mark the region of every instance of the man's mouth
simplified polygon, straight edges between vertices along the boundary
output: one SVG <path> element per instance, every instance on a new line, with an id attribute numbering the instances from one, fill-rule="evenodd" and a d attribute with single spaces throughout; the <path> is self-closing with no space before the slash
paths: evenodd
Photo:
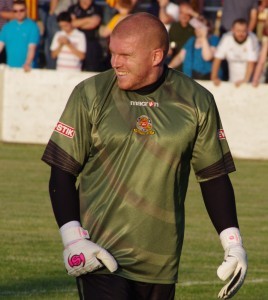
<path id="1" fill-rule="evenodd" d="M 125 76 L 129 74 L 129 72 L 123 71 L 118 71 L 117 70 L 116 75 L 120 77 L 122 76 Z"/>

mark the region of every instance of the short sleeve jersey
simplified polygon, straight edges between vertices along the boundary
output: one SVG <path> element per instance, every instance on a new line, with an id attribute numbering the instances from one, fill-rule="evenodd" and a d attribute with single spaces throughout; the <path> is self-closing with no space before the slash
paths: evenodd
<path id="1" fill-rule="evenodd" d="M 195 172 L 198 181 L 204 181 L 227 174 L 235 169 L 213 96 L 199 84 L 175 70 L 167 69 L 165 81 L 154 92 L 145 95 L 134 91 L 124 91 L 119 89 L 113 70 L 106 71 L 80 83 L 74 90 L 44 152 L 42 159 L 50 165 L 56 166 L 79 177 L 79 193 L 82 224 L 89 232 L 92 240 L 108 250 L 116 259 L 120 266 L 116 274 L 126 278 L 139 281 L 165 284 L 176 282 L 184 232 L 184 204 L 191 164 Z"/>

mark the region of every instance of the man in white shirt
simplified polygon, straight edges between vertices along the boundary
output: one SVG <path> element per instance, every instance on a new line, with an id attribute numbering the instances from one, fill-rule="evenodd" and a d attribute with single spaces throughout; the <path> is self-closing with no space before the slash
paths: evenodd
<path id="1" fill-rule="evenodd" d="M 237 87 L 244 83 L 249 82 L 251 78 L 254 68 L 258 58 L 259 47 L 256 35 L 248 32 L 248 25 L 245 19 L 238 19 L 233 22 L 232 30 L 225 34 L 223 36 L 216 50 L 211 73 L 211 79 L 215 85 L 219 85 L 221 81 L 219 77 L 218 78 L 218 73 L 222 60 L 226 59 L 228 64 L 229 72 L 229 81 L 234 83 Z"/>
<path id="2" fill-rule="evenodd" d="M 72 26 L 72 22 L 70 13 L 66 12 L 61 12 L 57 18 L 58 23 L 61 31 L 56 32 L 53 38 L 50 49 L 52 58 L 56 58 L 56 70 L 75 71 L 81 71 L 82 61 L 84 60 L 86 51 L 86 41 L 85 34 Z"/>

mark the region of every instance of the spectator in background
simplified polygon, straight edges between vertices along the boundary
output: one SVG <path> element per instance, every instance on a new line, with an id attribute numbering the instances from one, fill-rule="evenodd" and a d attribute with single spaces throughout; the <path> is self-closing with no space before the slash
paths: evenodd
<path id="1" fill-rule="evenodd" d="M 40 38 L 40 34 L 39 29 L 36 23 L 32 19 L 27 18 L 27 14 L 25 1 L 19 0 L 13 3 L 13 10 L 15 19 L 11 21 L 4 25 L 0 33 L 0 53 L 4 47 L 6 48 L 7 58 L 7 64 L 11 67 L 22 67 L 25 71 L 29 71 L 33 67 L 37 67 L 36 62 L 36 50 L 39 43 Z"/>
<path id="2" fill-rule="evenodd" d="M 14 18 L 14 14 L 12 9 L 13 1 L 11 0 L 0 0 L 0 30 L 2 29 L 3 25 L 7 23 L 10 20 Z"/>
<path id="3" fill-rule="evenodd" d="M 50 1 L 52 0 L 38 0 L 37 11 L 38 19 L 40 22 L 40 31 L 41 37 L 40 35 L 39 54 L 39 67 L 41 68 L 46 67 L 45 51 L 45 47 L 46 31 L 47 18 L 48 18 L 50 7 Z"/>
<path id="4" fill-rule="evenodd" d="M 134 8 L 135 3 L 133 3 L 133 0 L 115 0 L 112 2 L 109 0 L 110 1 L 106 1 L 108 5 L 109 8 L 114 11 L 113 16 L 112 15 L 106 25 L 102 24 L 99 28 L 99 33 L 101 40 L 104 52 L 103 53 L 103 68 L 106 69 L 110 69 L 111 67 L 111 57 L 109 49 L 109 38 L 114 28 L 117 24 L 118 22 L 122 20 L 131 13 L 133 8 Z"/>
<path id="5" fill-rule="evenodd" d="M 46 68 L 51 69 L 55 69 L 56 67 L 56 59 L 51 58 L 50 48 L 52 40 L 56 32 L 60 30 L 57 20 L 57 16 L 62 12 L 67 11 L 71 5 L 77 4 L 77 0 L 51 0 L 50 3 L 49 14 L 47 17 L 45 27 L 46 36 L 45 37 L 44 48 L 46 64 Z"/>
<path id="6" fill-rule="evenodd" d="M 57 59 L 56 66 L 56 70 L 71 71 L 81 71 L 81 62 L 84 60 L 86 51 L 86 39 L 84 33 L 72 27 L 72 21 L 70 13 L 66 12 L 63 12 L 58 15 L 57 20 L 61 31 L 59 31 L 54 35 L 50 49 L 51 49 L 51 57 Z"/>
<path id="7" fill-rule="evenodd" d="M 182 69 L 183 73 L 190 77 L 194 79 L 201 80 L 210 80 L 212 64 L 216 48 L 219 42 L 219 37 L 211 34 L 212 30 L 212 27 L 207 20 L 203 19 L 202 21 L 195 19 L 195 22 L 192 22 L 192 24 L 195 28 L 195 36 L 190 37 L 178 54 L 173 58 L 168 67 L 174 68 L 178 67 L 181 63 L 183 65 Z"/>
<path id="8" fill-rule="evenodd" d="M 99 28 L 99 33 L 102 38 L 108 38 L 113 30 L 117 23 L 130 14 L 131 11 L 133 7 L 132 0 L 117 0 L 115 3 L 114 8 L 115 8 L 117 12 L 106 25 L 101 25 Z"/>
<path id="9" fill-rule="evenodd" d="M 254 67 L 258 57 L 258 53 L 259 49 L 256 43 L 256 34 L 248 32 L 248 23 L 243 19 L 239 19 L 234 21 L 231 31 L 227 33 L 222 37 L 218 46 L 216 50 L 215 57 L 213 62 L 211 78 L 215 85 L 219 85 L 221 80 L 219 78 L 218 74 L 221 62 L 224 59 L 226 59 L 228 63 L 229 73 L 229 81 L 234 83 L 237 87 L 244 83 L 249 82 L 253 73 Z"/>
<path id="10" fill-rule="evenodd" d="M 268 0 L 261 0 L 259 4 L 258 10 L 259 12 L 263 12 L 268 6 Z"/>
<path id="11" fill-rule="evenodd" d="M 87 42 L 87 48 L 85 60 L 84 60 L 82 69 L 85 71 L 91 71 L 96 72 L 103 71 L 103 49 L 100 40 L 98 31 L 102 20 L 102 11 L 101 7 L 95 4 L 93 0 L 79 0 L 79 2 L 69 8 L 69 12 L 71 13 L 72 17 L 72 23 L 74 27 L 80 30 L 85 33 Z"/>
<path id="12" fill-rule="evenodd" d="M 252 82 L 252 86 L 257 87 L 261 81 L 263 83 L 268 83 L 268 79 L 267 68 L 266 64 L 268 55 L 268 16 L 267 18 L 264 27 L 263 32 L 261 46 L 260 54 L 258 60 L 253 76 Z"/>
<path id="13" fill-rule="evenodd" d="M 158 16 L 159 18 L 165 26 L 167 30 L 168 32 L 170 28 L 170 27 L 173 22 L 178 22 L 179 20 L 179 5 L 169 0 L 157 0 L 159 5 L 159 14 Z"/>
<path id="14" fill-rule="evenodd" d="M 167 63 L 175 57 L 179 52 L 182 48 L 183 46 L 190 37 L 194 36 L 194 28 L 190 25 L 190 21 L 191 19 L 195 14 L 191 6 L 188 2 L 183 2 L 180 4 L 179 11 L 179 20 L 178 22 L 174 22 L 172 23 L 169 31 L 170 45 L 170 49 L 167 61 Z M 182 70 L 181 65 L 178 69 L 178 70 Z"/>
<path id="15" fill-rule="evenodd" d="M 223 0 L 222 11 L 220 30 L 220 36 L 232 29 L 232 25 L 235 20 L 240 19 L 246 19 L 248 26 L 248 32 L 255 31 L 257 23 L 258 13 L 258 0 L 228 0 L 224 1 Z M 229 76 L 228 63 L 225 59 L 221 62 L 223 73 L 223 80 L 228 81 Z"/>
<path id="16" fill-rule="evenodd" d="M 220 35 L 224 34 L 226 32 L 231 30 L 233 22 L 238 19 L 245 19 L 248 25 L 248 30 L 250 31 L 254 31 L 256 27 L 257 23 L 258 11 L 258 5 L 259 1 L 257 0 L 225 0 L 227 1 L 223 1 L 222 12 L 220 31 Z"/>
<path id="17" fill-rule="evenodd" d="M 6 24 L 9 20 L 10 20 L 14 18 L 14 16 L 12 8 L 13 1 L 11 0 L 0 0 L 0 32 L 5 23 Z M 0 54 L 0 64 L 2 63 L 6 63 L 6 52 L 4 48 L 3 50 Z"/>

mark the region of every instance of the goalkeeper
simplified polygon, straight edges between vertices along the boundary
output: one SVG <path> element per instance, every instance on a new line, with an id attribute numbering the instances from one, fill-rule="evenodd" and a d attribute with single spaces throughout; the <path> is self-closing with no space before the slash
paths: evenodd
<path id="1" fill-rule="evenodd" d="M 75 87 L 45 149 L 42 159 L 52 167 L 49 188 L 54 214 L 59 227 L 64 248 L 63 253 L 65 267 L 69 275 L 76 277 L 80 299 L 153 300 L 174 300 L 184 233 L 184 205 L 191 165 L 199 182 L 208 214 L 217 232 L 224 251 L 224 259 L 217 271 L 219 278 L 226 282 L 217 297 L 224 299 L 231 298 L 243 284 L 247 269 L 247 256 L 242 244 L 237 217 L 234 193 L 228 174 L 236 170 L 221 123 L 220 117 L 212 94 L 190 78 L 164 65 L 169 45 L 168 35 L 164 26 L 158 18 L 146 13 L 136 13 L 126 18 L 117 25 L 111 35 L 110 44 L 112 69 L 89 78 Z"/>

